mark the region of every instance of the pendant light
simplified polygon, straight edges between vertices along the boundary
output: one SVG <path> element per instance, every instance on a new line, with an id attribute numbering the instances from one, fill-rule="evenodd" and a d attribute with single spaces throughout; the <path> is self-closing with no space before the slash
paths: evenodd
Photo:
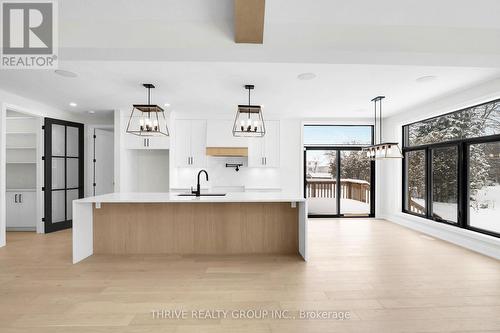
<path id="1" fill-rule="evenodd" d="M 233 127 L 233 136 L 238 137 L 263 137 L 265 134 L 265 127 L 262 112 L 261 106 L 257 105 L 251 105 L 250 94 L 252 89 L 254 89 L 254 85 L 246 85 L 244 86 L 248 91 L 248 105 L 238 105 L 238 109 L 236 114 L 235 121 Z"/>
<path id="2" fill-rule="evenodd" d="M 147 83 L 142 85 L 147 89 L 147 104 L 134 104 L 131 112 L 126 131 L 128 133 L 139 136 L 169 136 L 168 128 L 164 110 L 159 106 L 151 103 L 151 89 L 155 88 L 154 84 Z"/>
<path id="3" fill-rule="evenodd" d="M 382 101 L 386 96 L 377 96 L 371 100 L 374 104 L 374 125 L 375 133 L 374 138 L 375 140 L 374 145 L 368 146 L 363 149 L 367 157 L 373 160 L 382 159 L 399 158 L 403 158 L 402 152 L 400 148 L 399 143 L 391 142 L 382 142 Z M 378 129 L 377 126 L 377 107 L 378 105 L 379 116 Z M 377 133 L 378 135 L 378 141 L 377 138 Z"/>

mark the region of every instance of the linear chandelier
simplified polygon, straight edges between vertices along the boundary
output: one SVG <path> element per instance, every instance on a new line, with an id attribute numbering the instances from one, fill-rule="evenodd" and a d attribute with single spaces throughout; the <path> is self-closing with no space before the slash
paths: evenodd
<path id="1" fill-rule="evenodd" d="M 238 105 L 238 109 L 236 114 L 235 121 L 233 127 L 233 136 L 238 137 L 262 137 L 266 134 L 265 127 L 262 112 L 261 106 L 257 105 L 251 105 L 250 94 L 252 89 L 254 89 L 254 85 L 246 85 L 244 86 L 248 91 L 248 105 Z"/>
<path id="2" fill-rule="evenodd" d="M 374 136 L 375 144 L 367 147 L 363 148 L 363 150 L 366 154 L 366 156 L 372 160 L 385 159 L 403 158 L 402 152 L 400 148 L 399 143 L 395 142 L 382 142 L 382 101 L 386 96 L 377 96 L 371 100 L 374 104 L 374 124 L 375 134 Z M 378 127 L 377 126 L 377 104 L 378 106 L 379 118 Z M 378 135 L 378 141 L 377 138 L 377 133 Z"/>
<path id="3" fill-rule="evenodd" d="M 146 83 L 142 85 L 147 89 L 147 104 L 134 104 L 131 112 L 127 126 L 126 133 L 128 133 L 139 136 L 169 136 L 168 128 L 164 110 L 159 106 L 151 103 L 151 89 L 155 88 L 154 84 Z"/>

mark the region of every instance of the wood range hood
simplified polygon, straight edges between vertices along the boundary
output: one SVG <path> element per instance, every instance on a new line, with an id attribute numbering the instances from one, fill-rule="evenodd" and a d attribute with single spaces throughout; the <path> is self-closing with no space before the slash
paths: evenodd
<path id="1" fill-rule="evenodd" d="M 248 155 L 248 148 L 246 147 L 207 147 L 206 150 L 206 155 L 210 156 L 221 157 L 247 157 Z"/>

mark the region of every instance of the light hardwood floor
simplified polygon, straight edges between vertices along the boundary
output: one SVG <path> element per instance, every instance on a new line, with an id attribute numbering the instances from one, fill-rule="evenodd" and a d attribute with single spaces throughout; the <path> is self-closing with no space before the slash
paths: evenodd
<path id="1" fill-rule="evenodd" d="M 44 235 L 29 233 L 8 233 L 8 245 L 0 250 L 0 333 L 42 332 L 313 332 L 500 332 L 500 265 L 498 261 L 423 235 L 385 221 L 362 219 L 310 220 L 310 260 L 307 264 L 297 256 L 175 256 L 169 255 L 117 256 L 95 255 L 76 265 L 71 264 L 71 233 L 67 231 Z M 346 321 L 322 320 L 238 320 L 234 319 L 192 320 L 153 319 L 150 311 L 158 309 L 263 309 L 312 310 L 350 311 L 353 319 Z"/>

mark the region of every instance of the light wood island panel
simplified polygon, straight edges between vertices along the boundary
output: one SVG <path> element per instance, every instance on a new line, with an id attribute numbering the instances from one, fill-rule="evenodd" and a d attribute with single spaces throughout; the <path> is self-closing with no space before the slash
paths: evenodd
<path id="1" fill-rule="evenodd" d="M 298 228 L 299 220 L 297 207 L 292 207 L 290 203 L 103 203 L 99 209 L 93 208 L 93 220 L 94 254 L 147 254 L 151 253 L 172 254 L 298 254 Z"/>

